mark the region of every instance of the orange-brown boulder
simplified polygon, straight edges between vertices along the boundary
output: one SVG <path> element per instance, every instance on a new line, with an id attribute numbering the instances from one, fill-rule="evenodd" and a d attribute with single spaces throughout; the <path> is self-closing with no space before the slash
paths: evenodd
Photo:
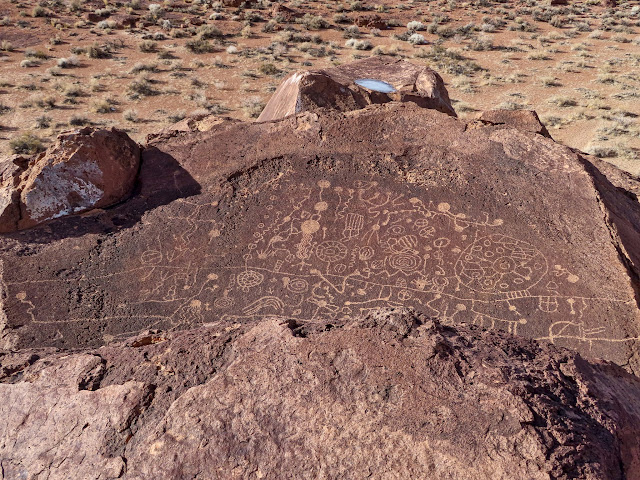
<path id="1" fill-rule="evenodd" d="M 311 111 L 321 108 L 329 108 L 345 112 L 360 109 L 370 104 L 379 104 L 394 101 L 414 103 L 422 107 L 438 110 L 452 116 L 456 116 L 442 78 L 431 69 L 405 61 L 374 56 L 337 67 L 323 70 L 302 71 L 291 74 L 282 82 L 260 115 L 257 121 L 267 121 L 274 120 L 305 111 Z"/>
<path id="2" fill-rule="evenodd" d="M 362 14 L 364 15 L 359 15 L 355 18 L 354 22 L 357 26 L 361 27 L 383 29 L 387 29 L 387 22 L 381 16 L 374 14 Z"/>
<path id="3" fill-rule="evenodd" d="M 115 204 L 127 197 L 132 192 L 140 161 L 140 147 L 123 132 L 115 129 L 107 130 L 96 130 L 89 127 L 60 135 L 55 145 L 29 162 L 12 160 L 2 162 L 2 176 L 0 186 L 0 232 L 7 232 L 29 228 L 49 220 Z"/>

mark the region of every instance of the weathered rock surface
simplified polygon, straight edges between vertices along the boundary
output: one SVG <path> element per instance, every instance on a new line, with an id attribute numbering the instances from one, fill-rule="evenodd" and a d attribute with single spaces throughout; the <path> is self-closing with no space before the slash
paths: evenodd
<path id="1" fill-rule="evenodd" d="M 482 121 L 497 124 L 505 124 L 520 130 L 536 133 L 546 137 L 551 138 L 551 136 L 546 128 L 541 122 L 536 112 L 532 110 L 489 110 L 481 113 L 478 118 Z"/>
<path id="2" fill-rule="evenodd" d="M 464 122 L 428 103 L 442 94 L 407 101 L 409 76 L 429 73 L 400 63 L 382 79 L 397 90 L 389 95 L 352 86 L 366 62 L 314 76 L 346 87 L 304 90 L 298 114 L 284 114 L 289 96 L 276 92 L 273 122 L 246 123 L 211 117 L 191 117 L 150 137 L 143 153 L 125 134 L 87 130 L 62 137 L 54 149 L 32 160 L 16 156 L 0 164 L 0 222 L 27 229 L 0 235 L 0 417 L 0 471 L 4 478 L 90 479 L 207 478 L 387 478 L 640 480 L 640 379 L 639 333 L 640 181 L 548 138 L 535 113 L 486 112 L 481 119 Z M 100 190 L 100 200 L 81 192 Z"/>
<path id="3" fill-rule="evenodd" d="M 635 294 L 639 247 L 637 202 L 616 188 L 584 158 L 546 138 L 497 124 L 468 130 L 465 123 L 432 110 L 396 103 L 353 112 L 308 113 L 273 123 L 253 124 L 223 122 L 206 131 L 168 132 L 156 138 L 144 152 L 138 188 L 128 202 L 87 217 L 72 217 L 2 238 L 2 279 L 3 345 L 17 348 L 42 346 L 75 347 L 100 344 L 150 328 L 188 328 L 221 318 L 245 323 L 269 314 L 313 321 L 357 314 L 386 305 L 409 305 L 447 323 L 473 323 L 572 346 L 588 357 L 605 357 L 637 372 L 638 311 Z"/>
<path id="4" fill-rule="evenodd" d="M 347 317 L 385 306 L 410 306 L 447 324 L 469 323 L 571 346 L 588 358 L 603 357 L 638 372 L 638 307 L 636 301 L 640 214 L 637 200 L 622 189 L 636 181 L 628 177 L 613 185 L 584 157 L 544 137 L 499 124 L 470 127 L 461 120 L 407 103 L 392 103 L 352 112 L 318 111 L 267 123 L 218 122 L 209 130 L 168 131 L 156 137 L 144 151 L 137 189 L 128 201 L 107 210 L 57 220 L 34 229 L 2 236 L 1 247 L 1 345 L 7 348 L 96 346 L 149 329 L 184 329 L 221 320 L 246 323 L 271 315 L 311 322 Z"/>
<path id="5" fill-rule="evenodd" d="M 355 18 L 354 22 L 357 26 L 369 28 L 386 29 L 387 27 L 387 22 L 381 16 L 374 14 L 362 14 L 364 15 L 359 15 Z"/>
<path id="6" fill-rule="evenodd" d="M 278 120 L 291 115 L 307 111 L 314 111 L 320 108 L 330 108 L 344 112 L 363 108 L 368 105 L 387 103 L 393 101 L 414 103 L 424 108 L 434 109 L 456 117 L 442 79 L 437 73 L 426 67 L 413 64 L 407 61 L 374 56 L 326 70 L 304 71 L 294 73 L 285 78 L 259 116 L 258 121 Z M 364 86 L 354 83 L 359 80 L 373 80 L 381 83 L 381 89 L 374 86 Z"/>
<path id="7" fill-rule="evenodd" d="M 277 19 L 281 19 L 286 22 L 294 22 L 295 20 L 304 16 L 304 13 L 298 10 L 295 10 L 286 6 L 278 3 L 273 6 L 271 10 L 271 14 L 272 18 Z"/>
<path id="8" fill-rule="evenodd" d="M 106 130 L 95 130 L 91 128 L 83 129 L 60 135 L 56 144 L 30 162 L 22 157 L 14 157 L 0 163 L 0 232 L 8 232 L 28 228 L 49 220 L 97 208 L 107 207 L 123 200 L 132 192 L 140 162 L 140 147 L 124 133 L 116 129 Z"/>
<path id="9" fill-rule="evenodd" d="M 189 331 L 159 334 L 148 333 L 118 345 L 71 354 L 52 351 L 28 351 L 0 356 L 0 362 L 24 366 L 0 377 L 0 413 L 7 420 L 0 425 L 0 457 L 5 478 L 92 479 L 204 478 L 221 479 L 279 478 L 570 479 L 640 479 L 638 432 L 640 425 L 640 380 L 611 363 L 587 362 L 575 353 L 496 331 L 484 331 L 476 327 L 446 327 L 414 313 L 400 310 L 374 313 L 328 324 L 266 319 L 249 325 L 223 322 Z"/>

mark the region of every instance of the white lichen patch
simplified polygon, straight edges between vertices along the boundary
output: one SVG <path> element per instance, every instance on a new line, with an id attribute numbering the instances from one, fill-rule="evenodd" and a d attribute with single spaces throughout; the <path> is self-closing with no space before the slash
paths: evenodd
<path id="1" fill-rule="evenodd" d="M 12 204 L 12 195 L 13 189 L 6 187 L 0 187 L 0 215 L 2 215 L 6 208 Z"/>

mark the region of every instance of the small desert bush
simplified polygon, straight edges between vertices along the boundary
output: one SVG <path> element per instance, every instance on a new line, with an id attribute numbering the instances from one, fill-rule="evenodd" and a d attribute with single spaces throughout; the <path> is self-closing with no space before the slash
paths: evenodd
<path id="1" fill-rule="evenodd" d="M 222 31 L 218 28 L 214 26 L 210 25 L 203 25 L 199 30 L 198 37 L 204 40 L 223 37 L 224 35 Z"/>
<path id="2" fill-rule="evenodd" d="M 350 23 L 350 21 L 351 21 L 349 17 L 343 13 L 338 13 L 333 16 L 333 21 L 337 24 L 343 24 Z"/>
<path id="3" fill-rule="evenodd" d="M 130 69 L 129 73 L 131 74 L 135 74 L 139 73 L 143 71 L 150 72 L 157 72 L 158 68 L 158 64 L 156 63 L 146 63 L 138 62 Z"/>
<path id="4" fill-rule="evenodd" d="M 521 110 L 527 107 L 526 106 L 526 105 L 516 102 L 512 100 L 508 100 L 499 104 L 497 107 L 498 109 L 507 110 Z"/>
<path id="5" fill-rule="evenodd" d="M 133 95 L 137 95 L 148 96 L 155 95 L 159 92 L 153 89 L 150 81 L 146 78 L 143 77 L 138 79 L 133 80 L 128 86 L 128 91 Z"/>
<path id="6" fill-rule="evenodd" d="M 12 139 L 9 143 L 12 152 L 16 154 L 26 154 L 28 155 L 37 153 L 45 149 L 41 139 L 37 136 L 30 132 L 26 132 L 21 135 Z"/>
<path id="7" fill-rule="evenodd" d="M 49 127 L 52 121 L 52 118 L 46 115 L 43 115 L 36 118 L 34 127 L 38 129 L 44 129 Z"/>
<path id="8" fill-rule="evenodd" d="M 315 30 L 326 29 L 331 25 L 321 16 L 314 16 L 308 13 L 300 20 L 307 30 Z"/>
<path id="9" fill-rule="evenodd" d="M 251 97 L 243 101 L 242 108 L 246 115 L 252 118 L 257 118 L 265 107 L 265 105 L 259 97 Z"/>
<path id="10" fill-rule="evenodd" d="M 186 117 L 186 113 L 183 111 L 177 111 L 170 114 L 169 114 L 167 118 L 169 123 L 176 123 L 182 120 Z"/>
<path id="11" fill-rule="evenodd" d="M 273 19 L 270 20 L 264 24 L 261 30 L 264 33 L 274 33 L 277 29 L 278 27 L 278 23 Z"/>
<path id="12" fill-rule="evenodd" d="M 0 51 L 5 51 L 9 52 L 13 51 L 14 48 L 12 43 L 10 41 L 6 40 L 2 40 L 1 42 L 0 40 Z"/>
<path id="13" fill-rule="evenodd" d="M 95 43 L 90 46 L 86 48 L 86 54 L 89 58 L 98 59 L 109 58 L 111 55 L 111 53 L 107 47 Z"/>
<path id="14" fill-rule="evenodd" d="M 475 51 L 489 51 L 494 50 L 495 47 L 492 40 L 489 38 L 484 37 L 480 37 L 471 41 L 469 45 L 469 49 Z"/>
<path id="15" fill-rule="evenodd" d="M 266 75 L 276 75 L 280 73 L 281 71 L 272 63 L 264 63 L 260 65 L 259 70 L 261 74 Z"/>
<path id="16" fill-rule="evenodd" d="M 372 43 L 367 40 L 362 40 L 351 38 L 346 41 L 345 44 L 346 47 L 351 48 L 358 50 L 370 50 L 372 47 Z"/>
<path id="17" fill-rule="evenodd" d="M 136 110 L 130 109 L 128 109 L 123 112 L 123 118 L 127 121 L 134 123 L 138 122 L 139 120 L 138 114 Z"/>
<path id="18" fill-rule="evenodd" d="M 69 123 L 69 125 L 74 126 L 82 126 L 89 125 L 91 122 L 85 117 L 81 115 L 74 115 L 70 118 Z"/>
<path id="19" fill-rule="evenodd" d="M 416 33 L 412 33 L 407 40 L 409 44 L 416 45 L 423 45 L 427 43 L 425 38 L 422 34 Z"/>
<path id="20" fill-rule="evenodd" d="M 352 39 L 359 38 L 361 35 L 359 28 L 355 25 L 350 25 L 352 26 L 347 27 L 344 29 L 343 34 L 344 38 Z"/>
<path id="21" fill-rule="evenodd" d="M 61 68 L 72 68 L 78 66 L 78 58 L 74 55 L 71 56 L 67 58 L 61 58 L 57 60 L 57 66 Z"/>
<path id="22" fill-rule="evenodd" d="M 423 48 L 418 50 L 415 55 L 418 58 L 423 58 L 428 60 L 434 64 L 438 69 L 452 75 L 471 75 L 484 69 L 473 61 L 465 57 L 460 53 L 455 50 L 445 48 L 439 45 L 435 45 L 429 50 Z"/>
<path id="23" fill-rule="evenodd" d="M 153 41 L 149 40 L 145 40 L 139 44 L 138 47 L 141 52 L 146 53 L 152 53 L 156 51 L 157 47 L 157 43 Z"/>
<path id="24" fill-rule="evenodd" d="M 412 21 L 407 24 L 407 30 L 411 32 L 420 31 L 426 30 L 428 28 L 422 22 L 418 21 Z"/>
<path id="25" fill-rule="evenodd" d="M 163 13 L 163 9 L 162 5 L 155 3 L 151 3 L 153 4 L 149 4 L 148 9 L 152 16 L 157 18 L 161 16 Z"/>
<path id="26" fill-rule="evenodd" d="M 26 49 L 24 53 L 25 57 L 34 59 L 43 60 L 47 60 L 49 57 L 46 53 L 41 50 Z"/>
<path id="27" fill-rule="evenodd" d="M 98 22 L 96 26 L 100 29 L 106 30 L 110 29 L 114 29 L 117 25 L 115 21 L 111 20 L 103 20 L 99 22 Z"/>
<path id="28" fill-rule="evenodd" d="M 577 101 L 569 97 L 557 96 L 556 96 L 549 98 L 548 103 L 564 108 L 570 107 L 574 107 L 578 105 Z"/>
<path id="29" fill-rule="evenodd" d="M 556 77 L 548 76 L 550 77 L 543 77 L 540 79 L 541 83 L 542 86 L 547 87 L 556 87 L 561 85 Z"/>
<path id="30" fill-rule="evenodd" d="M 189 51 L 196 54 L 202 54 L 214 52 L 215 48 L 211 43 L 204 39 L 196 39 L 185 42 L 185 48 Z"/>
<path id="31" fill-rule="evenodd" d="M 35 67 L 40 65 L 40 62 L 36 60 L 32 59 L 25 59 L 20 62 L 20 66 L 24 68 L 26 68 Z"/>
<path id="32" fill-rule="evenodd" d="M 103 99 L 104 100 L 99 100 L 95 102 L 91 105 L 92 110 L 96 113 L 103 114 L 111 113 L 115 110 L 112 106 L 108 101 Z"/>
<path id="33" fill-rule="evenodd" d="M 586 149 L 586 153 L 593 155 L 600 158 L 614 158 L 619 156 L 619 148 L 611 146 L 599 145 L 589 145 Z"/>
<path id="34" fill-rule="evenodd" d="M 39 6 L 34 7 L 32 11 L 32 16 L 35 17 L 45 17 L 47 16 L 47 12 L 45 8 L 41 6 L 37 5 Z"/>
<path id="35" fill-rule="evenodd" d="M 527 58 L 531 60 L 537 60 L 541 61 L 550 60 L 551 58 L 547 52 L 541 51 L 543 52 L 534 52 L 528 55 Z"/>

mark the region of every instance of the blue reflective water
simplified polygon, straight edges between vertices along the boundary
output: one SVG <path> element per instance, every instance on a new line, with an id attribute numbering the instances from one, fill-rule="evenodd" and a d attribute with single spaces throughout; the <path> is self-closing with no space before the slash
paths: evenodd
<path id="1" fill-rule="evenodd" d="M 370 90 L 385 93 L 391 93 L 396 91 L 394 87 L 388 83 L 380 80 L 372 79 L 357 79 L 354 83 Z"/>

